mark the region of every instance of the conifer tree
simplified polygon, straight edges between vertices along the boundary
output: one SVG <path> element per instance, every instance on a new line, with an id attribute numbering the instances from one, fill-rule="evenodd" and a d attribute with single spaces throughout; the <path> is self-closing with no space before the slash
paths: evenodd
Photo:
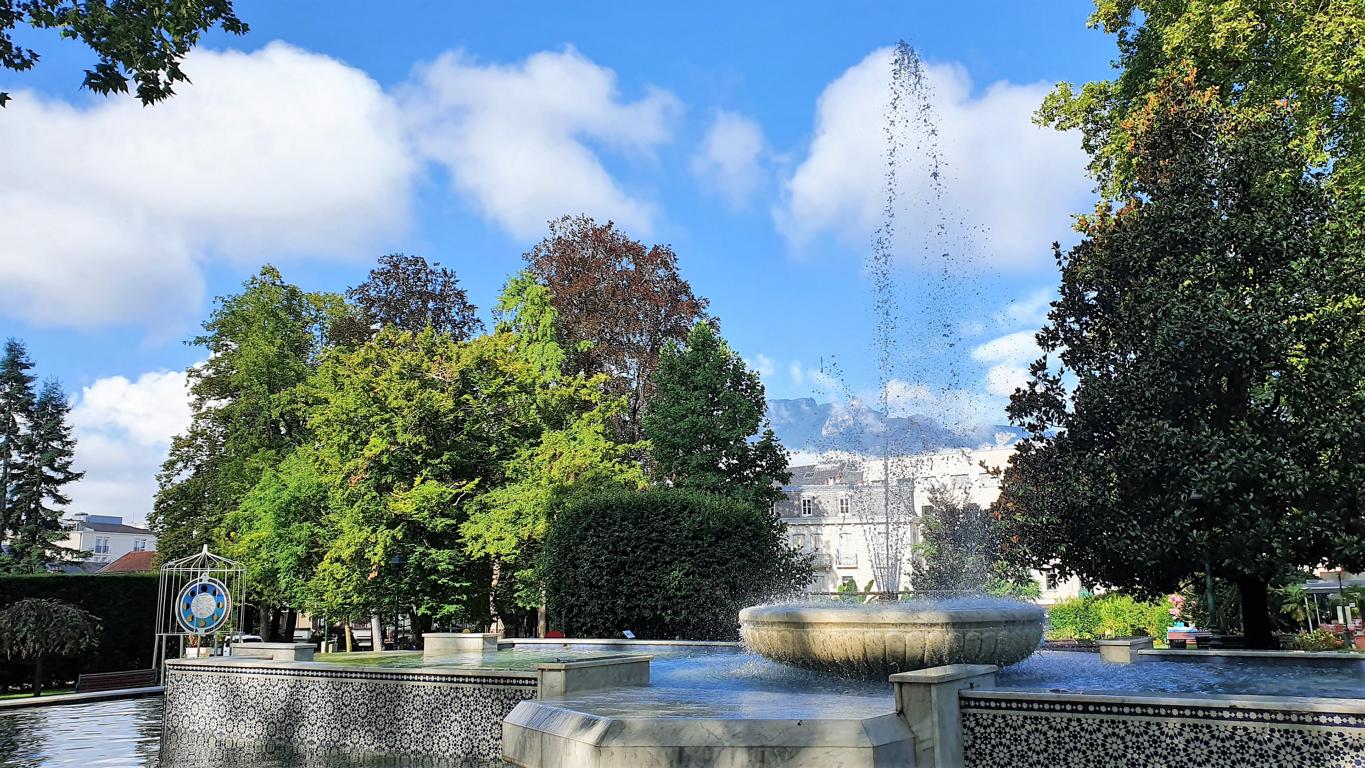
<path id="1" fill-rule="evenodd" d="M 786 452 L 767 423 L 764 387 L 758 377 L 707 322 L 694 324 L 686 342 L 665 348 L 652 381 L 657 393 L 649 403 L 643 422 L 645 436 L 649 441 L 655 476 L 674 486 L 743 499 L 767 507 L 784 497 L 780 486 L 790 480 Z"/>
<path id="2" fill-rule="evenodd" d="M 72 553 L 55 543 L 62 535 L 61 508 L 71 502 L 63 490 L 66 485 L 80 479 L 84 473 L 73 470 L 75 440 L 67 419 L 70 409 L 65 393 L 57 380 L 46 380 L 36 400 L 28 429 L 21 438 L 20 465 L 16 474 L 12 496 L 11 534 L 11 569 L 20 572 L 42 572 L 48 562 Z"/>
<path id="3" fill-rule="evenodd" d="M 33 366 L 23 342 L 11 338 L 6 341 L 3 357 L 0 357 L 0 538 L 9 530 L 11 524 L 10 497 L 20 459 L 20 444 L 24 429 L 32 414 L 34 406 L 33 377 L 28 372 Z"/>

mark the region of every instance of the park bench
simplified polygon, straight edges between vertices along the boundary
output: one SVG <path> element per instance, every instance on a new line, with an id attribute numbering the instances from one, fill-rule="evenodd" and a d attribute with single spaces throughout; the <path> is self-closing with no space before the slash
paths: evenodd
<path id="1" fill-rule="evenodd" d="M 146 669 L 104 673 L 86 674 L 79 675 L 76 687 L 76 692 L 80 693 L 156 686 L 160 683 L 158 669 Z"/>

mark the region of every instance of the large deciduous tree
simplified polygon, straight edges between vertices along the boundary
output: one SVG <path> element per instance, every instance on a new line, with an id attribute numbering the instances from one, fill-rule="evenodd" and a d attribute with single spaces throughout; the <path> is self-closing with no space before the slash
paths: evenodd
<path id="1" fill-rule="evenodd" d="M 780 486 L 790 481 L 786 454 L 767 422 L 764 387 L 757 373 L 749 370 L 743 359 L 729 347 L 709 323 L 701 322 L 693 326 L 684 344 L 672 343 L 663 350 L 653 379 L 655 394 L 647 405 L 643 421 L 644 436 L 649 440 L 652 468 L 658 479 L 674 486 L 734 497 L 767 508 L 784 497 Z"/>
<path id="2" fill-rule="evenodd" d="M 67 419 L 70 409 L 65 393 L 54 379 L 44 383 L 36 400 L 27 432 L 22 439 L 21 459 L 13 490 L 10 544 L 10 566 L 14 571 L 35 573 L 45 571 L 48 563 L 61 560 L 75 553 L 55 543 L 63 537 L 61 511 L 70 501 L 63 488 L 82 478 L 84 474 L 73 469 L 76 442 Z"/>
<path id="3" fill-rule="evenodd" d="M 179 65 L 203 33 L 218 27 L 231 34 L 244 34 L 248 28 L 234 13 L 231 0 L 168 0 L 157 2 L 123 0 L 0 0 L 0 68 L 18 71 L 30 70 L 39 60 L 38 52 L 15 43 L 12 29 L 23 23 L 37 29 L 57 30 L 61 37 L 85 42 L 97 56 L 96 62 L 85 72 L 83 87 L 102 95 L 127 92 L 129 78 L 134 82 L 136 97 L 147 106 L 173 95 L 176 84 L 190 81 Z M 9 94 L 0 90 L 0 108 L 10 99 Z"/>
<path id="4" fill-rule="evenodd" d="M 678 271 L 676 253 L 667 245 L 646 246 L 619 231 L 611 221 L 601 226 L 586 216 L 566 217 L 550 222 L 550 235 L 525 255 L 528 272 L 549 289 L 558 317 L 558 339 L 567 356 L 566 371 L 608 375 L 608 393 L 626 398 L 626 408 L 617 420 L 620 441 L 634 444 L 641 439 L 641 417 L 644 405 L 653 394 L 652 375 L 668 342 L 684 340 L 693 324 L 704 317 L 706 301 L 697 297 Z"/>
<path id="5" fill-rule="evenodd" d="M 237 507 L 259 480 L 266 469 L 278 465 L 293 448 L 308 441 L 307 418 L 299 387 L 311 375 L 326 341 L 325 331 L 339 314 L 340 299 L 335 295 L 308 293 L 286 282 L 275 268 L 268 266 L 245 282 L 242 293 L 220 298 L 201 335 L 190 342 L 205 349 L 208 358 L 188 370 L 193 420 L 184 434 L 173 437 L 169 455 L 158 477 L 159 489 L 148 523 L 158 535 L 158 551 L 167 559 L 187 555 L 214 541 L 226 514 Z"/>
<path id="6" fill-rule="evenodd" d="M 1193 66 L 1199 86 L 1214 89 L 1216 99 L 1233 109 L 1255 110 L 1283 102 L 1296 116 L 1286 138 L 1314 165 L 1328 170 L 1358 196 L 1365 192 L 1365 37 L 1365 7 L 1357 0 L 1097 0 L 1089 23 L 1117 36 L 1119 54 L 1114 64 L 1120 73 L 1112 80 L 1089 82 L 1079 89 L 1062 82 L 1044 102 L 1037 118 L 1061 129 L 1079 129 L 1092 160 L 1091 167 L 1106 194 L 1114 199 L 1124 198 L 1138 162 L 1130 148 L 1137 122 L 1133 118 L 1145 110 L 1148 98 L 1172 75 L 1182 75 Z"/>
<path id="7" fill-rule="evenodd" d="M 534 442 L 540 433 L 535 418 L 535 380 L 512 352 L 511 339 L 497 333 L 461 343 L 431 328 L 415 333 L 386 328 L 370 341 L 353 350 L 333 348 L 309 384 L 314 404 L 308 420 L 316 441 L 318 469 L 329 489 L 326 545 L 311 589 L 325 615 L 352 618 L 399 607 L 448 627 L 487 622 L 488 563 L 468 556 L 460 535 L 472 497 L 501 483 L 503 468 L 520 447 Z"/>
<path id="8" fill-rule="evenodd" d="M 437 263 L 431 264 L 420 256 L 395 253 L 383 256 L 364 282 L 346 291 L 352 311 L 332 326 L 331 335 L 340 342 L 360 343 L 372 337 L 377 330 L 387 325 L 416 333 L 429 326 L 458 340 L 467 340 L 482 329 L 482 324 L 453 271 Z"/>
<path id="9" fill-rule="evenodd" d="M 1031 382 L 1011 397 L 1010 416 L 1030 433 L 1005 472 L 998 511 L 1017 537 L 1012 552 L 1038 568 L 1060 560 L 1062 569 L 1105 584 L 1166 592 L 1194 574 L 1210 573 L 1239 585 L 1247 642 L 1260 647 L 1271 644 L 1266 585 L 1285 568 L 1327 562 L 1358 570 L 1365 565 L 1365 461 L 1365 275 L 1360 234 L 1344 217 L 1322 175 L 1296 140 L 1304 116 L 1292 105 L 1229 109 L 1189 71 L 1167 79 L 1130 119 L 1131 178 L 1122 207 L 1104 205 L 1078 223 L 1084 240 L 1059 258 L 1061 293 L 1037 339 L 1046 356 L 1033 364 Z"/>

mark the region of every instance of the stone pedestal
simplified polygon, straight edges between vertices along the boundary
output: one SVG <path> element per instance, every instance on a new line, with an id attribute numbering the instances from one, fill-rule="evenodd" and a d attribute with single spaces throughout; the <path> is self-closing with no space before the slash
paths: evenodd
<path id="1" fill-rule="evenodd" d="M 908 726 L 914 738 L 915 766 L 919 768 L 958 768 L 963 765 L 961 734 L 961 719 L 958 692 L 964 689 L 986 689 L 994 687 L 995 675 L 999 668 L 993 665 L 955 664 L 890 675 L 894 687 L 897 714 Z"/>
<path id="2" fill-rule="evenodd" d="M 234 643 L 231 647 L 231 656 L 245 658 L 258 658 L 279 661 L 313 661 L 315 653 L 315 646 L 310 643 Z"/>
<path id="3" fill-rule="evenodd" d="M 495 633 L 423 633 L 424 649 L 423 653 L 425 657 L 450 655 L 455 653 L 497 651 L 499 635 Z"/>
<path id="4" fill-rule="evenodd" d="M 1135 663 L 1141 660 L 1138 652 L 1153 649 L 1153 637 L 1138 637 L 1104 639 L 1098 641 L 1101 659 L 1107 662 L 1126 664 Z"/>

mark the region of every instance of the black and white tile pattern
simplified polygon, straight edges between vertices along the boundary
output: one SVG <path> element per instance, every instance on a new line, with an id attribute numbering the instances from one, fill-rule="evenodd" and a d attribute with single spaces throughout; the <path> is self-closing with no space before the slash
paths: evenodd
<path id="1" fill-rule="evenodd" d="M 163 731 L 166 738 L 193 754 L 197 739 L 208 745 L 217 740 L 284 745 L 306 752 L 420 756 L 454 759 L 494 760 L 501 757 L 501 722 L 517 703 L 536 697 L 536 677 L 492 677 L 336 670 L 231 667 L 225 666 L 201 668 L 184 666 L 167 670 Z"/>
<path id="2" fill-rule="evenodd" d="M 1236 768 L 1365 768 L 1365 718 L 1358 714 L 1300 710 L 1291 708 L 1175 705 L 1155 702 L 1001 698 L 965 694 L 961 695 L 964 764 L 973 768 L 1004 766 L 1060 768 L 1067 766 L 1219 767 Z"/>

